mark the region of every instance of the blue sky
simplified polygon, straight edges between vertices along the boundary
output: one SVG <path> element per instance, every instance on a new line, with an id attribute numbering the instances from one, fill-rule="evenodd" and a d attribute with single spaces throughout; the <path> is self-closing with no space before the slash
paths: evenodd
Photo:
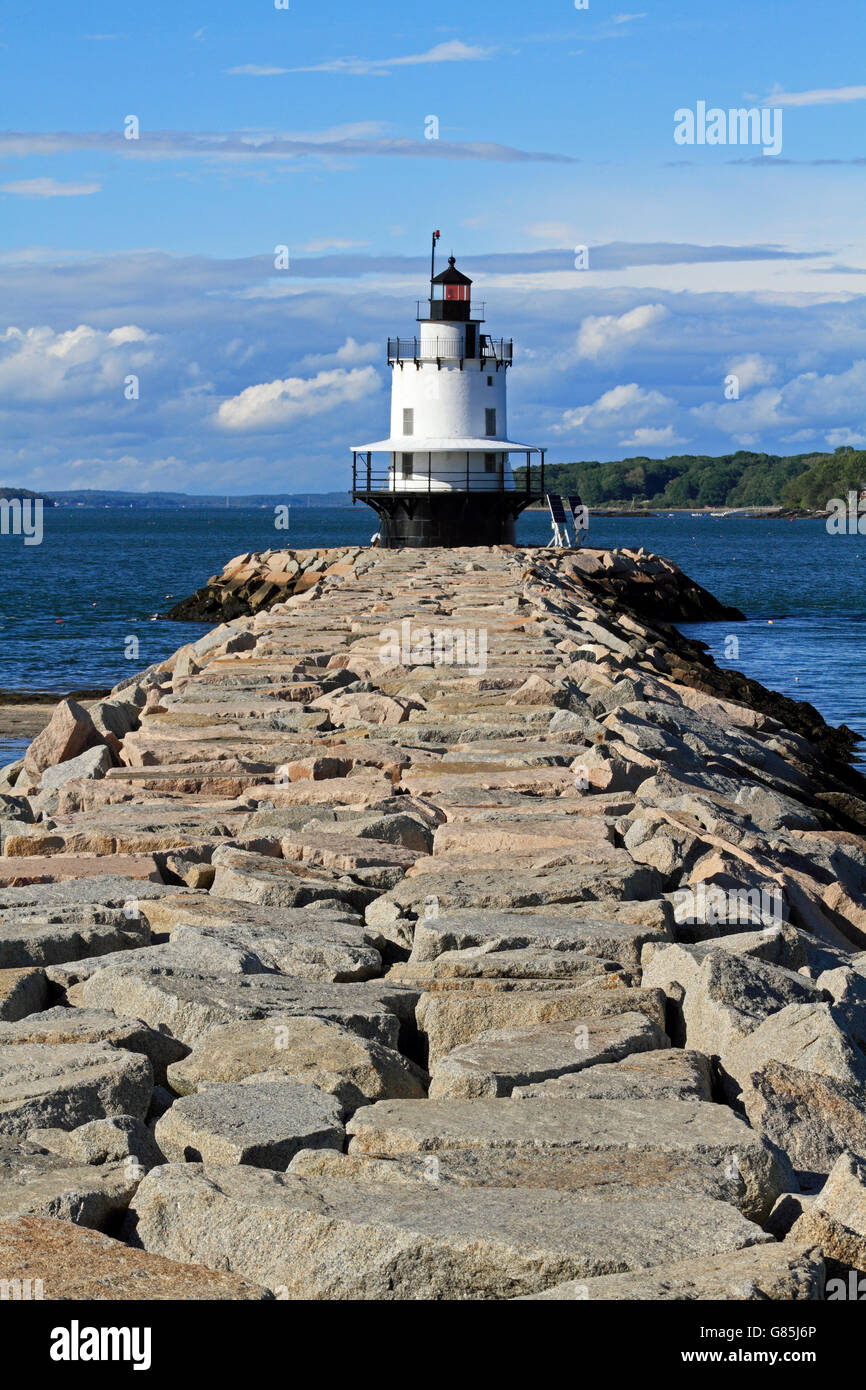
<path id="1" fill-rule="evenodd" d="M 437 225 L 488 306 L 488 329 L 516 339 L 509 394 L 511 436 L 549 445 L 551 460 L 754 448 L 791 453 L 866 443 L 866 42 L 862 3 L 633 1 L 633 9 L 596 0 L 471 7 L 441 0 L 435 6 L 258 0 L 124 6 L 91 0 L 84 7 L 20 4 L 0 16 L 0 482 L 46 487 L 174 488 L 196 492 L 326 490 L 347 486 L 349 442 L 386 433 L 389 383 L 384 338 L 413 332 L 414 300 L 424 292 L 430 232 Z M 707 107 L 781 112 L 782 152 L 766 155 L 759 144 L 676 144 L 675 112 Z M 275 247 L 290 248 L 289 270 L 274 269 Z M 574 247 L 589 247 L 589 269 L 575 270 Z M 138 118 L 139 139 L 124 139 L 126 117 Z M 739 399 L 725 399 L 725 379 L 738 377 Z M 138 399 L 125 395 L 130 374 L 139 377 Z"/>

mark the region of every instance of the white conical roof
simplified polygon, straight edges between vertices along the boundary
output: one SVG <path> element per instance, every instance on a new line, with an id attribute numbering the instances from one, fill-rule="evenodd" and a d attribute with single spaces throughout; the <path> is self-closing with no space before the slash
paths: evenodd
<path id="1" fill-rule="evenodd" d="M 452 452 L 525 451 L 538 452 L 541 447 L 504 439 L 484 437 L 425 437 L 414 435 L 410 436 L 397 436 L 375 442 L 350 446 L 353 452 L 396 452 L 427 453 Z"/>

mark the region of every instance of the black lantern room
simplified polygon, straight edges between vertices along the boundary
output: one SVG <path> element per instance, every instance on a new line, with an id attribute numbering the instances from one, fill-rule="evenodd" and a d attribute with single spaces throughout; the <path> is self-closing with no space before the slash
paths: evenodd
<path id="1" fill-rule="evenodd" d="M 456 269 L 454 255 L 448 260 L 448 268 L 431 280 L 430 313 L 430 320 L 458 322 L 466 322 L 470 320 L 471 302 L 471 279 Z"/>

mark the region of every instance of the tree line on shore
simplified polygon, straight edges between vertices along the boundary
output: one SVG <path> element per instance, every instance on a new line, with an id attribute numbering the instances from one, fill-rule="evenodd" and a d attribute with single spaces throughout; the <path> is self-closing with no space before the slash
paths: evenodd
<path id="1" fill-rule="evenodd" d="M 809 509 L 824 509 L 831 498 L 845 498 L 849 491 L 866 489 L 866 451 L 843 446 L 832 451 L 786 456 L 742 451 L 717 457 L 698 455 L 674 455 L 660 460 L 639 456 L 612 462 L 582 461 L 551 465 L 545 468 L 545 489 L 566 495 L 578 493 L 586 505 L 643 505 L 656 507 L 713 506 L 737 507 L 778 506 Z M 518 488 L 525 482 L 525 469 L 514 470 Z M 533 480 L 538 478 L 538 468 L 533 468 Z"/>

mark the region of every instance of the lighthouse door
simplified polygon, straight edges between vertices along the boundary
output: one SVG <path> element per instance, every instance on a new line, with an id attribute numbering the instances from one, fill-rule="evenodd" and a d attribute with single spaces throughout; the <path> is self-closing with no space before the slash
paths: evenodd
<path id="1" fill-rule="evenodd" d="M 465 357 L 469 359 L 474 359 L 477 354 L 477 326 L 473 323 L 467 323 L 465 331 Z"/>

